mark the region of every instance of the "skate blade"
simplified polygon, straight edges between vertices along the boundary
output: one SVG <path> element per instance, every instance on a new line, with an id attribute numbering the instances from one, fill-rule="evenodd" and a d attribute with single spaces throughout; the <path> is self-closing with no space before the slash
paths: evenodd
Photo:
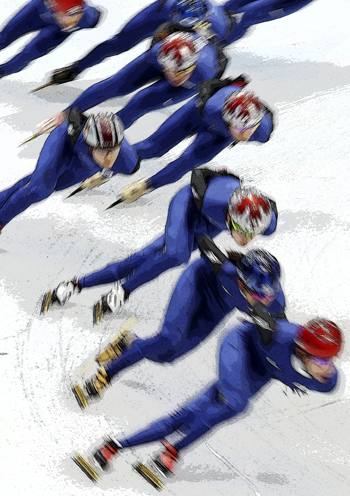
<path id="1" fill-rule="evenodd" d="M 102 315 L 101 308 L 101 301 L 99 301 L 94 305 L 93 310 L 93 325 L 97 325 L 100 323 L 103 313 Z"/>
<path id="2" fill-rule="evenodd" d="M 158 477 L 145 466 L 140 462 L 136 462 L 133 466 L 134 469 L 148 482 L 155 488 L 158 490 L 161 490 L 165 488 L 165 486 Z"/>
<path id="3" fill-rule="evenodd" d="M 74 384 L 71 389 L 81 409 L 84 409 L 88 407 L 88 401 L 80 386 L 78 384 Z"/>
<path id="4" fill-rule="evenodd" d="M 52 293 L 51 291 L 47 291 L 49 292 L 45 293 L 43 298 L 42 303 L 40 314 L 44 314 L 47 313 L 48 310 L 52 304 L 51 299 Z"/>
<path id="5" fill-rule="evenodd" d="M 78 454 L 74 456 L 73 455 L 72 459 L 76 464 L 91 481 L 97 483 L 100 478 L 99 474 L 98 474 L 88 462 Z"/>

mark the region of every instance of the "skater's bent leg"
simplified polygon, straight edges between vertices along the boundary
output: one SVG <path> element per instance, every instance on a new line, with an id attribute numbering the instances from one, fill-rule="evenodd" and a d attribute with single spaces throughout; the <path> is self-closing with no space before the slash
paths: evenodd
<path id="1" fill-rule="evenodd" d="M 113 37 L 97 46 L 85 57 L 77 62 L 77 68 L 80 72 L 103 61 L 107 57 L 114 56 L 124 52 L 135 46 L 147 37 L 150 37 L 160 24 L 167 20 L 159 10 L 159 3 L 157 0 L 137 14 L 124 26 L 122 30 Z"/>
<path id="2" fill-rule="evenodd" d="M 0 209 L 2 208 L 7 201 L 14 193 L 22 188 L 28 184 L 31 179 L 32 175 L 33 174 L 30 174 L 20 180 L 11 187 L 1 192 L 0 193 Z"/>
<path id="3" fill-rule="evenodd" d="M 0 32 L 0 50 L 5 48 L 24 35 L 30 32 L 38 30 L 45 26 L 45 24 L 38 14 L 37 7 L 34 2 L 30 2 L 20 10 L 5 26 Z"/>
<path id="4" fill-rule="evenodd" d="M 54 26 L 54 27 L 49 26 L 41 30 L 39 34 L 31 41 L 28 44 L 23 50 L 9 61 L 1 66 L 1 73 L 5 75 L 13 74 L 19 72 L 28 65 L 32 61 L 45 55 L 64 41 L 71 33 L 65 33 Z"/>
<path id="5" fill-rule="evenodd" d="M 156 336 L 146 339 L 138 339 L 134 341 L 129 349 L 124 352 L 122 356 L 113 361 L 106 369 L 107 373 L 110 378 L 114 377 L 117 373 L 145 358 L 160 363 L 171 362 L 194 347 L 199 342 L 189 340 L 189 335 L 192 329 L 192 321 L 193 317 L 203 305 L 204 301 L 197 280 L 196 282 L 197 274 L 191 265 L 183 274 L 178 282 L 172 296 L 166 313 L 161 331 Z M 188 288 L 194 288 L 193 295 L 191 292 L 191 297 L 188 296 Z"/>
<path id="6" fill-rule="evenodd" d="M 93 107 L 109 99 L 119 97 L 131 93 L 147 83 L 152 79 L 161 75 L 161 70 L 148 63 L 148 53 L 145 52 L 128 64 L 115 74 L 109 78 L 93 85 L 86 90 L 71 104 L 69 108 L 78 107 L 83 111 Z"/>
<path id="7" fill-rule="evenodd" d="M 232 43 L 243 37 L 248 28 L 257 24 L 274 20 L 293 13 L 310 3 L 314 0 L 255 0 L 241 8 L 240 11 L 244 12 L 243 16 L 238 24 L 233 29 L 231 33 L 227 36 L 226 44 Z"/>
<path id="8" fill-rule="evenodd" d="M 193 202 L 193 197 L 189 188 L 185 187 L 177 193 L 170 204 L 165 232 L 165 249 L 156 253 L 148 258 L 143 264 L 139 266 L 135 272 L 125 284 L 123 284 L 124 289 L 130 293 L 143 284 L 152 280 L 168 269 L 175 267 L 187 262 L 191 255 L 194 244 L 194 236 L 193 232 L 195 220 L 198 216 L 198 212 Z"/>
<path id="9" fill-rule="evenodd" d="M 151 424 L 147 428 L 128 438 L 123 439 L 119 441 L 124 448 L 145 444 L 159 440 L 160 440 L 179 429 L 188 419 L 192 414 L 186 410 L 180 410 Z"/>
<path id="10" fill-rule="evenodd" d="M 165 237 L 164 235 L 156 239 L 153 243 L 152 243 L 138 252 L 132 255 L 128 258 L 120 262 L 117 262 L 109 265 L 103 269 L 83 277 L 78 280 L 82 288 L 86 288 L 115 282 L 119 280 L 127 277 L 139 266 L 146 261 L 149 256 L 164 248 L 165 244 Z"/>

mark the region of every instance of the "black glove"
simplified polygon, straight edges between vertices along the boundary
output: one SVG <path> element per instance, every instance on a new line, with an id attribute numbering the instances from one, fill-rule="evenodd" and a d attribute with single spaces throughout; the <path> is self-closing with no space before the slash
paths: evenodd
<path id="1" fill-rule="evenodd" d="M 79 72 L 74 64 L 71 65 L 64 68 L 53 71 L 52 75 L 51 76 L 51 81 L 55 84 L 61 84 L 69 82 L 75 80 L 76 78 L 79 74 Z"/>

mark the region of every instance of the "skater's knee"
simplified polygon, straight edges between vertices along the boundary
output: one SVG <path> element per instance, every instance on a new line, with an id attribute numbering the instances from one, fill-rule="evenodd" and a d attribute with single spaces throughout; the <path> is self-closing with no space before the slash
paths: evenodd
<path id="1" fill-rule="evenodd" d="M 175 252 L 171 253 L 166 252 L 167 262 L 168 260 L 169 267 L 175 267 L 183 264 L 188 262 L 190 255 L 187 251 L 183 251 L 179 252 Z"/>
<path id="2" fill-rule="evenodd" d="M 144 353 L 145 358 L 149 359 L 155 362 L 162 363 L 169 363 L 173 361 L 177 356 L 178 344 L 178 340 L 159 334 L 148 343 Z"/>

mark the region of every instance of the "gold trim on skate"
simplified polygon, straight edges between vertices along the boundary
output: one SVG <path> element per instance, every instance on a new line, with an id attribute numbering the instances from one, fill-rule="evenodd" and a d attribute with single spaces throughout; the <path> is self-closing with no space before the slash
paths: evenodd
<path id="1" fill-rule="evenodd" d="M 80 386 L 77 384 L 76 384 L 71 387 L 71 389 L 81 409 L 84 409 L 88 407 L 88 401 Z"/>
<path id="2" fill-rule="evenodd" d="M 95 389 L 99 396 L 100 396 L 100 392 L 108 386 L 110 380 L 108 375 L 104 367 L 102 365 L 98 370 L 95 377 L 92 380 L 93 385 Z"/>
<path id="3" fill-rule="evenodd" d="M 51 299 L 52 293 L 51 291 L 47 291 L 49 292 L 45 293 L 42 301 L 42 304 L 40 313 L 43 314 L 47 313 L 47 312 L 51 305 Z"/>
<path id="4" fill-rule="evenodd" d="M 100 364 L 120 357 L 124 352 L 127 347 L 128 349 L 130 339 L 128 339 L 130 333 L 129 329 L 120 333 L 120 335 L 112 342 L 96 357 L 96 361 Z"/>
<path id="5" fill-rule="evenodd" d="M 133 466 L 134 469 L 154 487 L 158 490 L 161 490 L 165 488 L 165 486 L 158 477 L 154 474 L 145 466 L 140 462 L 136 462 Z"/>
<path id="6" fill-rule="evenodd" d="M 97 473 L 87 461 L 78 454 L 76 454 L 76 455 L 72 457 L 72 459 L 76 464 L 83 472 L 92 482 L 97 482 L 100 478 L 99 474 Z"/>

